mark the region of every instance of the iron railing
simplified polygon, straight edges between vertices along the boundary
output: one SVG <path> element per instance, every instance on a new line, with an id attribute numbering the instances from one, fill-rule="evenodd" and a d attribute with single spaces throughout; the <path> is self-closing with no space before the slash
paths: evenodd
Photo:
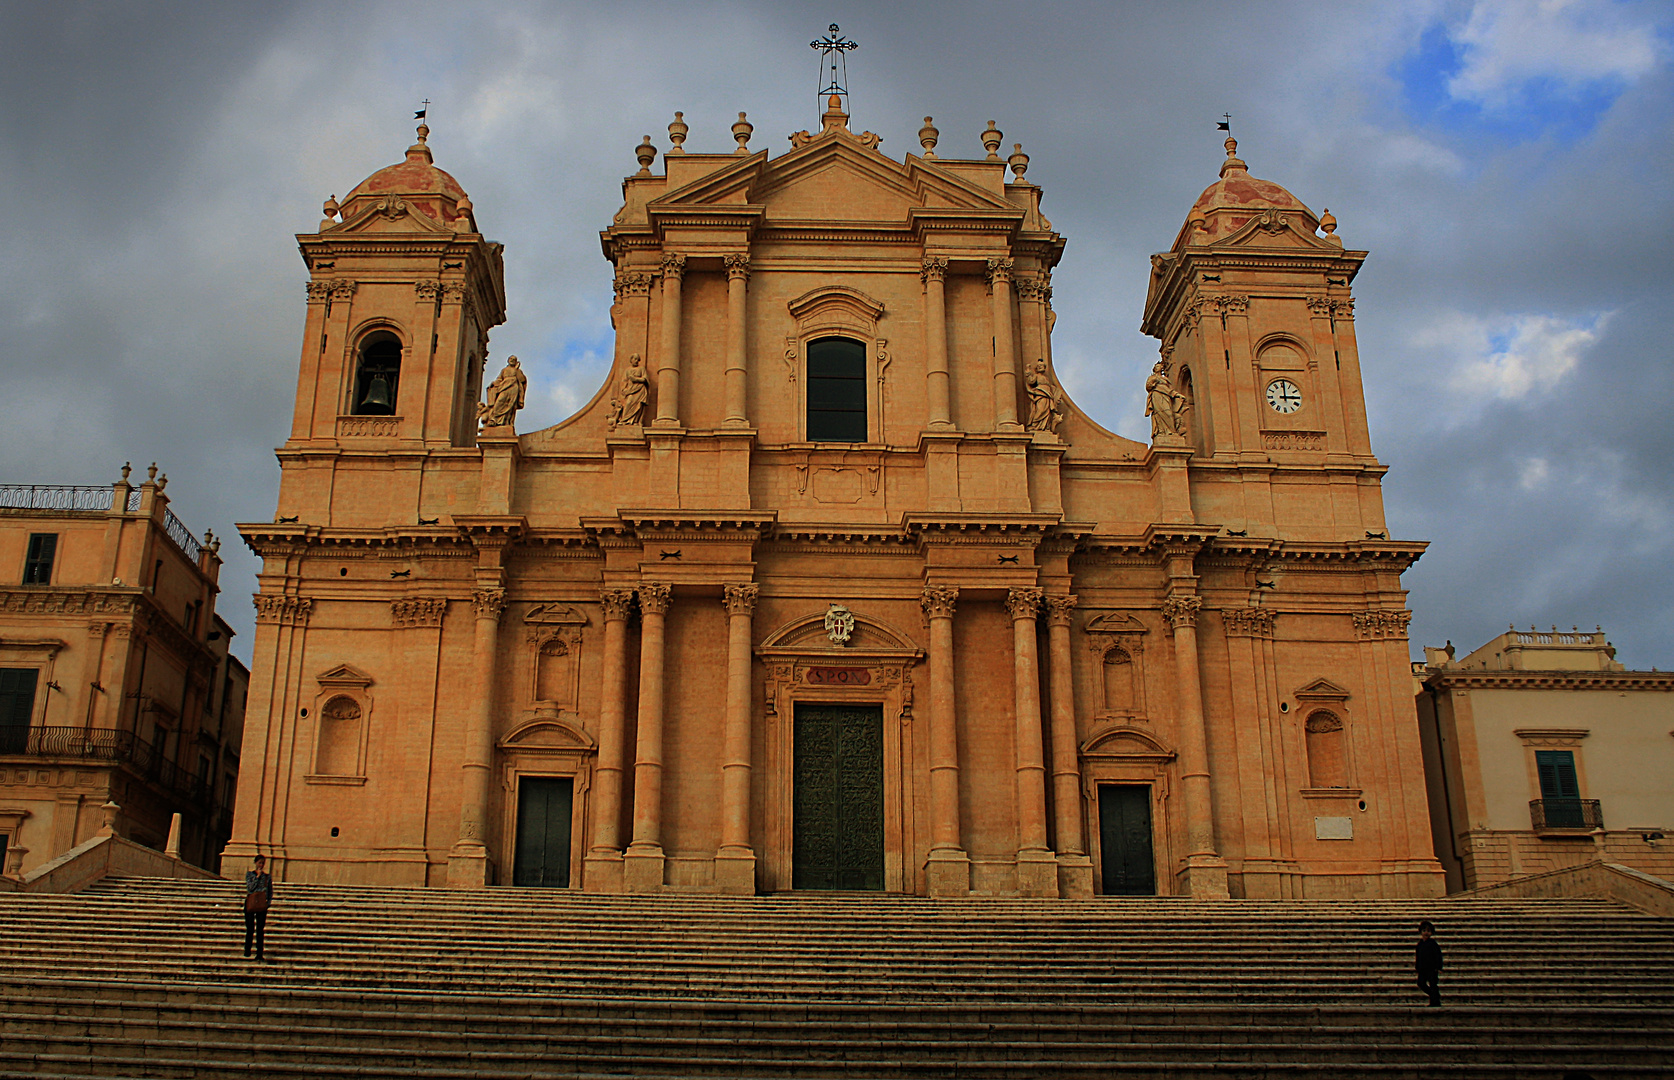
<path id="1" fill-rule="evenodd" d="M 126 764 L 135 772 L 194 805 L 207 805 L 211 800 L 211 788 L 204 779 L 164 757 L 156 745 L 136 737 L 133 732 L 75 727 L 42 726 L 25 729 L 16 726 L 0 728 L 0 754 L 89 760 Z"/>
<path id="2" fill-rule="evenodd" d="M 0 484 L 0 508 L 89 512 L 101 512 L 111 510 L 114 489 L 110 486 L 43 485 Z M 130 511 L 137 510 L 140 492 L 130 491 L 126 508 Z"/>
<path id="3" fill-rule="evenodd" d="M 165 506 L 165 527 L 167 534 L 195 565 L 200 560 L 202 545 L 172 511 Z"/>
<path id="4" fill-rule="evenodd" d="M 1600 800 L 1560 799 L 1537 799 L 1529 802 L 1533 829 L 1591 829 L 1603 827 Z"/>

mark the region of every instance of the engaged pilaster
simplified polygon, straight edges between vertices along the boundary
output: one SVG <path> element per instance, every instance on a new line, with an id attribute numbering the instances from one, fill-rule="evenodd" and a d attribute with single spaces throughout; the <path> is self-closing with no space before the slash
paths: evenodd
<path id="1" fill-rule="evenodd" d="M 632 590 L 608 589 L 601 594 L 605 629 L 597 762 L 592 788 L 593 843 L 584 861 L 584 887 L 589 891 L 621 892 L 624 887 L 620 830 L 625 759 L 626 631 L 634 600 Z"/>
<path id="2" fill-rule="evenodd" d="M 1226 866 L 1214 847 L 1211 793 L 1196 630 L 1198 615 L 1203 603 L 1199 596 L 1175 590 L 1163 601 L 1163 612 L 1172 630 L 1180 716 L 1181 784 L 1187 821 L 1186 863 L 1183 882 L 1189 895 L 1198 898 L 1224 898 L 1228 897 Z"/>
<path id="3" fill-rule="evenodd" d="M 1084 898 L 1092 896 L 1092 864 L 1086 853 L 1083 835 L 1079 741 L 1076 727 L 1070 629 L 1077 597 L 1073 595 L 1045 596 L 1048 626 L 1052 777 L 1059 894 L 1066 898 Z"/>
<path id="4" fill-rule="evenodd" d="M 751 776 L 751 697 L 750 690 L 752 619 L 760 587 L 754 584 L 728 584 L 723 586 L 723 603 L 728 615 L 728 672 L 722 770 L 723 811 L 721 844 L 715 870 L 717 886 L 722 893 L 753 895 L 755 891 L 755 854 L 750 842 L 749 811 Z"/>
<path id="5" fill-rule="evenodd" d="M 624 881 L 629 892 L 655 892 L 663 888 L 665 856 L 660 841 L 664 702 L 665 616 L 671 604 L 671 586 L 664 583 L 641 583 L 638 592 L 642 619 L 638 721 L 634 783 L 632 840 L 624 856 Z"/>
<path id="6" fill-rule="evenodd" d="M 933 896 L 967 895 L 970 888 L 970 860 L 961 845 L 959 809 L 959 758 L 954 686 L 953 618 L 959 590 L 953 586 L 931 586 L 924 589 L 920 602 L 929 626 L 929 669 L 931 696 L 930 772 L 931 846 L 926 868 L 928 892 Z"/>
<path id="7" fill-rule="evenodd" d="M 656 425 L 672 427 L 679 425 L 679 389 L 681 365 L 682 282 L 686 263 L 686 255 L 670 253 L 662 257 L 662 347 L 657 374 L 657 402 Z"/>
<path id="8" fill-rule="evenodd" d="M 495 663 L 499 625 L 505 605 L 505 590 L 498 586 L 477 588 L 471 597 L 476 616 L 472 686 L 473 707 L 468 718 L 462 766 L 462 804 L 458 838 L 449 855 L 448 884 L 455 887 L 484 887 L 491 882 L 492 873 L 486 843 L 489 785 L 493 751 L 492 713 Z"/>
<path id="9" fill-rule="evenodd" d="M 1017 856 L 1016 872 L 1019 892 L 1025 896 L 1058 896 L 1056 861 L 1047 844 L 1045 767 L 1039 694 L 1039 672 L 1035 624 L 1042 602 L 1043 590 L 1037 587 L 1012 587 L 1005 602 L 1013 624 L 1016 780 L 1015 790 L 1020 846 Z"/>

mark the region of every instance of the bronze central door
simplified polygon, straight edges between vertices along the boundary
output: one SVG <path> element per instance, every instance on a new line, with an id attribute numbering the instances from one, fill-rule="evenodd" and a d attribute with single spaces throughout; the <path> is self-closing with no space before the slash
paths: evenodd
<path id="1" fill-rule="evenodd" d="M 573 780 L 569 778 L 539 778 L 525 777 L 518 784 L 518 812 L 513 874 L 513 885 L 565 888 L 569 885 L 573 804 Z"/>
<path id="2" fill-rule="evenodd" d="M 792 851 L 792 888 L 799 890 L 882 890 L 884 886 L 883 830 L 883 727 L 881 706 L 799 704 L 795 706 Z"/>
<path id="3" fill-rule="evenodd" d="M 1155 882 L 1149 785 L 1116 785 L 1102 784 L 1097 787 L 1102 865 L 1102 890 L 1105 895 L 1155 895 Z"/>

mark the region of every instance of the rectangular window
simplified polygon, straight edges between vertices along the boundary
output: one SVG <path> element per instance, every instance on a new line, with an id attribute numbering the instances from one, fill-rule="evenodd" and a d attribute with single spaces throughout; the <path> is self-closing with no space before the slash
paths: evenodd
<path id="1" fill-rule="evenodd" d="M 56 549 L 57 534 L 31 534 L 29 538 L 22 584 L 46 585 L 51 583 L 52 570 Z"/>
<path id="2" fill-rule="evenodd" d="M 0 754 L 21 754 L 27 752 L 28 734 L 31 724 L 39 671 L 33 668 L 19 669 L 0 669 Z"/>
<path id="3" fill-rule="evenodd" d="M 1573 751 L 1553 751 L 1541 750 L 1536 752 L 1536 761 L 1542 800 L 1575 800 L 1580 798 Z"/>
<path id="4" fill-rule="evenodd" d="M 811 342 L 808 347 L 807 379 L 807 440 L 815 442 L 866 442 L 867 435 L 866 348 L 861 342 L 844 338 L 825 338 Z"/>

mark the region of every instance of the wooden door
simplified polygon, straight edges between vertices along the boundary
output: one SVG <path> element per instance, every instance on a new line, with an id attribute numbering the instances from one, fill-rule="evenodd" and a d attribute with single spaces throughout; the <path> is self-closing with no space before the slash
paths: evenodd
<path id="1" fill-rule="evenodd" d="M 1102 870 L 1102 892 L 1106 895 L 1156 895 L 1149 785 L 1099 785 L 1098 792 Z"/>
<path id="2" fill-rule="evenodd" d="M 552 887 L 569 887 L 573 803 L 573 780 L 569 778 L 523 778 L 519 784 L 516 844 L 514 860 L 513 884 L 519 886 Z"/>

